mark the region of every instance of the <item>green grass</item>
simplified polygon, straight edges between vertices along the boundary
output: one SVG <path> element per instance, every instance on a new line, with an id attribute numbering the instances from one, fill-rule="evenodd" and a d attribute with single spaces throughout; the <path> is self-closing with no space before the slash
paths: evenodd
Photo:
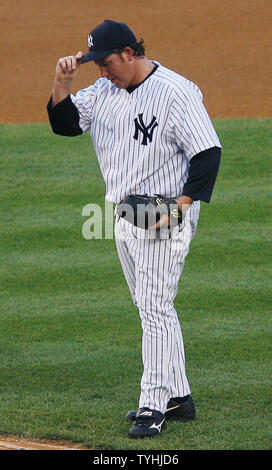
<path id="1" fill-rule="evenodd" d="M 1 161 L 1 299 L 0 332 L 0 433 L 12 433 L 25 436 L 62 439 L 85 443 L 93 449 L 160 449 L 164 450 L 193 449 L 272 449 L 271 418 L 271 176 L 272 119 L 215 120 L 224 149 L 220 170 L 211 204 L 203 204 L 197 233 L 188 256 L 176 302 L 184 335 L 187 358 L 187 371 L 197 406 L 198 419 L 190 424 L 169 423 L 167 430 L 157 438 L 138 442 L 127 438 L 128 424 L 123 420 L 127 410 L 137 407 L 141 374 L 141 330 L 137 311 L 131 301 L 115 248 L 114 240 L 85 240 L 82 236 L 82 207 L 91 202 L 104 206 L 104 185 L 89 136 L 85 135 L 71 139 L 53 135 L 47 124 L 0 125 Z"/>

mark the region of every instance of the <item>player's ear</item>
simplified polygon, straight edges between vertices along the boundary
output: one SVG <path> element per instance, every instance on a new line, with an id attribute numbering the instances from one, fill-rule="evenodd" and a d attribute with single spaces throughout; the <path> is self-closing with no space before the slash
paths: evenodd
<path id="1" fill-rule="evenodd" d="M 130 62 L 133 59 L 134 53 L 133 49 L 129 47 L 126 47 L 122 52 L 123 58 Z"/>

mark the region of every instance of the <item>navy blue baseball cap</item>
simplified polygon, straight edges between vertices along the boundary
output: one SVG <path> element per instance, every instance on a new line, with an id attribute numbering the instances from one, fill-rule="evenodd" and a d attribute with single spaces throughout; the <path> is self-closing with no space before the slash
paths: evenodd
<path id="1" fill-rule="evenodd" d="M 92 30 L 88 37 L 88 41 L 89 51 L 80 59 L 80 63 L 84 63 L 100 59 L 111 54 L 116 50 L 137 44 L 137 40 L 134 34 L 131 30 L 125 23 L 108 20 L 105 21 Z"/>

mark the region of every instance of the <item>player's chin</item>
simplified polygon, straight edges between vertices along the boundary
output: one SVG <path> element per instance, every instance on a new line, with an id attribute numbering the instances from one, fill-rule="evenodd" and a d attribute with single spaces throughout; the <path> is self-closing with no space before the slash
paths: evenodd
<path id="1" fill-rule="evenodd" d="M 126 88 L 125 84 L 124 83 L 117 79 L 111 79 L 111 82 L 118 88 L 122 89 Z"/>

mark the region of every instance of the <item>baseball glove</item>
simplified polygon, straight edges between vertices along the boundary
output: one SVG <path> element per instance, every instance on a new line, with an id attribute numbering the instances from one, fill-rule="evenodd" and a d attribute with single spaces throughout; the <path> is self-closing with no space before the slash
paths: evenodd
<path id="1" fill-rule="evenodd" d="M 172 198 L 164 198 L 159 195 L 150 196 L 146 195 L 137 195 L 128 195 L 121 203 L 117 205 L 117 214 L 132 224 L 140 228 L 147 229 L 157 224 L 163 214 L 167 214 L 169 217 L 168 227 L 174 227 L 182 222 L 182 213 L 178 206 L 177 201 Z"/>

